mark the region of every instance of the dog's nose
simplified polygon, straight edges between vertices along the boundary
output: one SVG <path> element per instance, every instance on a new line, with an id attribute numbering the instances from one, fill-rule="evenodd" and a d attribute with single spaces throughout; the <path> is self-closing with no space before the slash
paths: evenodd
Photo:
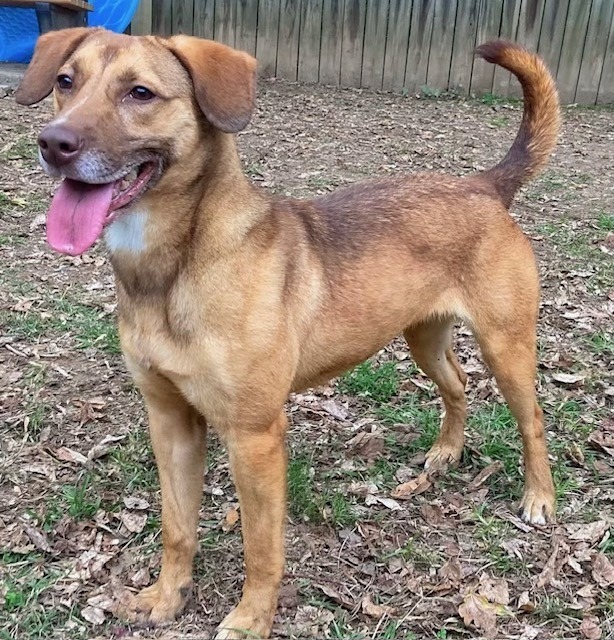
<path id="1" fill-rule="evenodd" d="M 54 166 L 59 167 L 63 166 L 75 160 L 78 156 L 83 146 L 83 140 L 80 135 L 73 130 L 63 125 L 57 124 L 51 124 L 44 128 L 40 134 L 38 139 L 38 143 L 43 157 L 45 161 Z"/>

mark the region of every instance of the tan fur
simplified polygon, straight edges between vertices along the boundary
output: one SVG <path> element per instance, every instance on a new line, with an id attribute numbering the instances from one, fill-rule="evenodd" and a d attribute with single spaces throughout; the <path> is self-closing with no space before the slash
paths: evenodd
<path id="1" fill-rule="evenodd" d="M 57 116 L 84 136 L 90 148 L 103 149 L 114 167 L 140 149 L 154 147 L 165 159 L 165 171 L 135 206 L 147 212 L 146 246 L 141 252 L 115 251 L 110 255 L 117 279 L 120 337 L 126 361 L 147 404 L 151 434 L 162 487 L 163 554 L 160 578 L 137 598 L 136 608 L 152 623 L 171 619 L 182 610 L 191 581 L 204 463 L 206 422 L 225 440 L 240 499 L 247 575 L 240 603 L 220 625 L 217 638 L 242 638 L 241 630 L 268 638 L 282 575 L 286 458 L 284 441 L 287 424 L 283 408 L 289 392 L 320 383 L 367 358 L 402 332 L 418 364 L 439 385 L 446 408 L 441 434 L 426 458 L 429 469 L 440 470 L 460 459 L 464 438 L 466 378 L 451 348 L 452 324 L 458 317 L 470 325 L 519 425 L 524 445 L 526 484 L 521 510 L 524 518 L 537 523 L 554 518 L 554 492 L 546 449 L 542 413 L 535 400 L 535 340 L 539 287 L 532 246 L 506 211 L 514 192 L 543 166 L 554 145 L 559 123 L 558 101 L 552 80 L 541 60 L 515 45 L 491 42 L 478 50 L 483 56 L 514 71 L 522 80 L 526 101 L 524 123 L 509 155 L 491 171 L 464 178 L 428 174 L 362 183 L 308 202 L 274 198 L 252 186 L 242 174 L 232 132 L 244 127 L 253 108 L 254 60 L 221 45 L 191 38 L 134 38 L 96 31 L 44 35 L 16 98 L 30 104 L 51 93 L 55 72 L 74 74 L 75 83 L 70 95 L 55 90 Z M 146 106 L 128 104 L 121 98 L 136 83 L 163 97 Z"/>

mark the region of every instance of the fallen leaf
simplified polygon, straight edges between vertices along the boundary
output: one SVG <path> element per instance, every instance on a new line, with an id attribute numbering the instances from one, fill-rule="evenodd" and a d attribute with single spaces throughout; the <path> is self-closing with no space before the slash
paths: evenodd
<path id="1" fill-rule="evenodd" d="M 541 572 L 537 578 L 536 585 L 538 588 L 542 588 L 547 585 L 551 585 L 555 579 L 556 573 L 556 562 L 560 546 L 560 542 L 557 540 L 554 544 L 554 548 L 550 556 Z"/>
<path id="2" fill-rule="evenodd" d="M 147 522 L 148 517 L 146 513 L 137 513 L 129 511 L 123 511 L 120 517 L 123 524 L 130 533 L 140 533 L 144 528 Z"/>
<path id="3" fill-rule="evenodd" d="M 352 456 L 357 456 L 366 460 L 370 461 L 381 456 L 384 450 L 384 439 L 382 434 L 363 431 L 346 442 Z"/>
<path id="4" fill-rule="evenodd" d="M 335 418 L 341 421 L 346 421 L 348 416 L 347 410 L 331 399 L 328 399 L 321 402 L 321 406 L 324 410 Z"/>
<path id="5" fill-rule="evenodd" d="M 335 589 L 327 585 L 321 584 L 314 584 L 314 586 L 320 590 L 330 599 L 334 602 L 350 610 L 354 608 L 355 603 L 352 599 L 348 597 L 343 595 Z"/>
<path id="6" fill-rule="evenodd" d="M 222 523 L 222 530 L 226 532 L 230 531 L 239 520 L 239 513 L 236 507 L 230 507 L 227 511 L 225 515 L 224 519 Z"/>
<path id="7" fill-rule="evenodd" d="M 44 226 L 46 222 L 46 217 L 47 217 L 45 213 L 42 213 L 35 216 L 31 222 L 29 226 L 29 231 L 33 231 L 40 227 Z"/>
<path id="8" fill-rule="evenodd" d="M 529 625 L 528 625 L 523 628 L 523 632 L 517 640 L 534 640 L 541 634 L 541 628 Z"/>
<path id="9" fill-rule="evenodd" d="M 503 578 L 496 578 L 491 576 L 484 572 L 480 577 L 478 590 L 481 595 L 488 599 L 492 603 L 504 605 L 508 605 L 510 600 L 507 581 Z"/>
<path id="10" fill-rule="evenodd" d="M 91 606 L 87 606 L 81 610 L 81 616 L 87 621 L 94 625 L 100 625 L 104 623 L 105 619 L 105 615 L 103 610 L 99 608 Z"/>
<path id="11" fill-rule="evenodd" d="M 138 588 L 143 587 L 149 584 L 151 580 L 149 568 L 147 567 L 142 567 L 133 574 L 130 579 L 130 582 L 133 586 Z"/>
<path id="12" fill-rule="evenodd" d="M 115 436 L 107 435 L 98 443 L 91 448 L 87 455 L 87 459 L 90 461 L 102 457 L 112 450 L 117 442 L 123 440 L 127 436 Z"/>
<path id="13" fill-rule="evenodd" d="M 115 610 L 115 602 L 113 598 L 109 594 L 103 593 L 87 598 L 87 604 L 91 607 L 111 612 Z"/>
<path id="14" fill-rule="evenodd" d="M 150 507 L 150 503 L 145 499 L 133 496 L 127 496 L 122 499 L 125 505 L 128 509 L 141 510 L 145 510 Z"/>
<path id="15" fill-rule="evenodd" d="M 370 481 L 366 482 L 360 482 L 352 482 L 348 487 L 348 493 L 355 495 L 365 496 L 369 494 L 376 494 L 379 490 L 378 486 L 374 483 Z"/>
<path id="16" fill-rule="evenodd" d="M 394 614 L 394 609 L 393 607 L 375 604 L 371 599 L 370 595 L 366 593 L 361 602 L 361 609 L 364 614 L 370 617 L 377 618 L 381 618 L 386 615 L 390 616 Z"/>
<path id="17" fill-rule="evenodd" d="M 588 640 L 599 640 L 602 636 L 602 632 L 601 628 L 599 624 L 599 619 L 595 616 L 586 616 L 582 621 L 579 628 L 579 631 L 582 637 Z"/>
<path id="18" fill-rule="evenodd" d="M 593 578 L 601 587 L 606 588 L 613 584 L 614 584 L 614 567 L 606 555 L 602 553 L 598 553 L 593 556 L 592 563 L 592 574 Z"/>
<path id="19" fill-rule="evenodd" d="M 399 503 L 392 499 L 374 495 L 368 494 L 365 498 L 365 503 L 369 506 L 379 503 L 391 510 L 397 511 L 398 510 L 403 510 Z"/>
<path id="20" fill-rule="evenodd" d="M 528 613 L 532 613 L 536 608 L 535 604 L 531 599 L 528 591 L 524 591 L 519 595 L 517 606 L 519 610 Z"/>
<path id="21" fill-rule="evenodd" d="M 604 520 L 599 520 L 586 524 L 570 524 L 565 527 L 569 535 L 569 539 L 573 541 L 586 541 L 594 543 L 600 540 L 608 529 L 609 527 L 608 523 Z"/>
<path id="22" fill-rule="evenodd" d="M 62 461 L 67 462 L 78 464 L 82 464 L 82 465 L 87 463 L 87 457 L 82 454 L 67 447 L 60 447 L 55 450 L 55 454 L 56 458 Z"/>
<path id="23" fill-rule="evenodd" d="M 477 489 L 489 478 L 496 473 L 503 469 L 503 463 L 500 461 L 496 461 L 486 467 L 479 472 L 471 482 L 467 485 L 467 491 L 471 492 Z"/>
<path id="24" fill-rule="evenodd" d="M 465 597 L 458 610 L 466 626 L 473 625 L 485 633 L 489 636 L 493 635 L 496 629 L 496 606 L 488 602 L 484 597 L 474 593 L 468 593 Z"/>
<path id="25" fill-rule="evenodd" d="M 561 383 L 566 384 L 572 385 L 582 381 L 587 377 L 586 374 L 577 374 L 557 373 L 553 373 L 551 377 L 554 380 Z"/>
<path id="26" fill-rule="evenodd" d="M 458 558 L 451 558 L 440 568 L 438 572 L 441 577 L 450 581 L 454 585 L 459 584 L 462 578 L 463 572 Z"/>
<path id="27" fill-rule="evenodd" d="M 614 457 L 614 434 L 606 433 L 599 431 L 592 431 L 587 438 L 588 443 L 594 448 L 602 451 L 606 453 L 610 456 Z"/>
<path id="28" fill-rule="evenodd" d="M 26 526 L 25 531 L 28 537 L 37 548 L 42 551 L 47 552 L 51 551 L 51 547 L 47 539 L 46 535 L 35 528 L 30 526 Z"/>
<path id="29" fill-rule="evenodd" d="M 391 495 L 394 498 L 403 500 L 408 499 L 415 495 L 422 493 L 430 488 L 432 484 L 428 476 L 427 472 L 422 472 L 414 479 L 399 485 L 394 489 L 392 490 Z"/>
<path id="30" fill-rule="evenodd" d="M 431 526 L 436 527 L 442 525 L 445 521 L 443 510 L 440 506 L 436 505 L 426 504 L 421 505 L 421 513 L 427 523 Z"/>

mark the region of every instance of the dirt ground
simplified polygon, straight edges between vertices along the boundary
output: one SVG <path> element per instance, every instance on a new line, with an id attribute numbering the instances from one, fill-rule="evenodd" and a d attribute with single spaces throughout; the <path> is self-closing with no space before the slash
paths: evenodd
<path id="1" fill-rule="evenodd" d="M 514 515 L 522 489 L 520 442 L 513 422 L 465 327 L 458 327 L 457 352 L 470 377 L 468 441 L 462 465 L 441 478 L 420 476 L 424 453 L 436 435 L 441 407 L 434 385 L 412 363 L 404 342 L 396 341 L 367 364 L 326 387 L 290 398 L 288 560 L 274 631 L 275 638 L 414 639 L 433 638 L 614 639 L 614 511 L 614 325 L 614 110 L 565 108 L 563 134 L 549 169 L 518 196 L 512 212 L 533 242 L 544 281 L 539 338 L 539 395 L 544 408 L 559 501 L 557 525 L 533 528 Z M 160 556 L 159 491 L 142 404 L 126 372 L 117 344 L 113 277 L 102 246 L 78 259 L 54 255 L 44 241 L 44 213 L 54 186 L 37 167 L 35 140 L 41 125 L 50 118 L 50 104 L 28 109 L 17 107 L 10 97 L 0 99 L 0 600 L 0 638 L 206 638 L 238 598 L 243 574 L 238 506 L 225 453 L 212 437 L 201 517 L 194 597 L 182 619 L 164 630 L 136 629 L 116 615 L 123 599 L 154 580 Z M 522 105 L 490 99 L 471 101 L 394 96 L 263 81 L 256 118 L 238 140 L 246 171 L 260 185 L 280 193 L 306 198 L 370 176 L 429 170 L 462 174 L 486 168 L 503 156 L 517 130 Z"/>

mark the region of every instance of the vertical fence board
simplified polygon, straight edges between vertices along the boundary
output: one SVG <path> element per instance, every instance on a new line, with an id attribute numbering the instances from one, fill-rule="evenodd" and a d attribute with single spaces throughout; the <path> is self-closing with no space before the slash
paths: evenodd
<path id="1" fill-rule="evenodd" d="M 172 34 L 172 0 L 159 0 L 153 3 L 152 20 L 152 33 L 157 35 L 168 36 Z"/>
<path id="2" fill-rule="evenodd" d="M 131 35 L 149 35 L 152 31 L 152 0 L 140 0 L 137 7 L 135 14 L 130 25 L 130 31 Z"/>
<path id="3" fill-rule="evenodd" d="M 194 7 L 194 30 L 193 35 L 204 38 L 210 39 L 214 39 L 214 12 L 215 0 L 195 0 Z"/>
<path id="4" fill-rule="evenodd" d="M 280 0 L 259 0 L 258 13 L 258 35 L 256 45 L 256 55 L 258 62 L 258 66 L 259 74 L 265 77 L 272 77 L 276 75 L 276 68 L 279 24 Z"/>
<path id="5" fill-rule="evenodd" d="M 323 12 L 322 0 L 302 0 L 301 12 L 298 65 L 298 80 L 308 82 L 318 82 L 319 76 L 320 48 L 322 24 L 322 10 Z"/>
<path id="6" fill-rule="evenodd" d="M 367 0 L 365 24 L 361 83 L 362 87 L 380 90 L 382 88 L 384 63 L 387 44 L 389 0 Z"/>
<path id="7" fill-rule="evenodd" d="M 517 83 L 506 70 L 473 59 L 474 45 L 496 37 L 514 40 L 539 53 L 556 76 L 563 103 L 576 102 L 586 104 L 614 102 L 614 0 L 141 0 L 130 27 L 134 35 L 186 33 L 217 40 L 257 55 L 260 75 L 312 82 L 415 93 L 426 84 L 434 90 L 452 89 L 464 93 L 480 94 L 488 92 L 503 96 L 518 96 L 521 92 Z"/>
<path id="8" fill-rule="evenodd" d="M 283 78 L 294 81 L 297 79 L 298 54 L 299 44 L 300 20 L 300 0 L 281 0 L 281 10 L 279 18 L 279 31 L 276 75 Z"/>
<path id="9" fill-rule="evenodd" d="M 581 2 L 574 1 L 570 2 L 565 31 L 563 39 L 561 55 L 557 76 L 557 80 L 562 103 L 567 104 L 574 100 L 580 69 L 582 53 L 586 39 L 588 22 L 592 3 L 588 0 Z"/>
<path id="10" fill-rule="evenodd" d="M 426 83 L 430 88 L 438 90 L 447 90 L 450 71 L 450 66 L 453 48 L 455 22 L 457 7 L 457 0 L 436 0 L 434 9 L 433 26 L 428 62 Z"/>
<path id="11" fill-rule="evenodd" d="M 412 0 L 390 0 L 388 23 L 388 34 L 384 64 L 382 89 L 386 91 L 400 91 L 404 89 L 405 73 L 411 18 Z"/>
<path id="12" fill-rule="evenodd" d="M 345 0 L 344 20 L 342 26 L 342 48 L 340 82 L 342 86 L 360 87 L 365 26 L 366 0 Z"/>
<path id="13" fill-rule="evenodd" d="M 181 33 L 191 35 L 194 31 L 194 24 L 193 20 L 194 14 L 194 0 L 172 0 L 172 33 L 177 35 Z"/>
<path id="14" fill-rule="evenodd" d="M 343 10 L 341 0 L 324 0 L 323 4 L 322 21 L 322 30 L 320 54 L 319 77 L 319 82 L 325 84 L 340 85 L 340 79 L 341 57 Z"/>
<path id="15" fill-rule="evenodd" d="M 499 37 L 509 40 L 515 39 L 522 0 L 504 0 Z M 497 66 L 494 72 L 492 93 L 499 96 L 507 96 L 511 78 L 510 72 Z"/>
<path id="16" fill-rule="evenodd" d="M 559 62 L 570 0 L 546 0 L 539 42 L 537 48 L 538 53 L 542 56 L 552 73 L 556 76 Z"/>
<path id="17" fill-rule="evenodd" d="M 363 65 L 361 81 L 361 87 L 382 90 L 384 67 L 390 27 L 389 17 L 391 0 L 368 0 L 365 22 L 365 42 L 363 50 Z"/>
<path id="18" fill-rule="evenodd" d="M 453 46 L 452 50 L 448 88 L 466 96 L 470 91 L 472 71 L 474 62 L 474 51 L 476 43 L 478 21 L 480 9 L 481 0 L 459 0 L 455 25 Z"/>
<path id="19" fill-rule="evenodd" d="M 545 6 L 545 0 L 523 0 L 519 15 L 516 33 L 514 40 L 532 50 L 536 50 L 538 46 Z"/>
<path id="20" fill-rule="evenodd" d="M 502 18 L 503 6 L 503 0 L 480 0 L 477 22 L 476 45 L 482 44 L 490 40 L 498 38 Z M 470 93 L 479 96 L 493 92 L 493 83 L 495 70 L 495 66 L 480 59 L 475 58 L 473 63 L 470 88 Z"/>
<path id="21" fill-rule="evenodd" d="M 258 27 L 258 0 L 236 0 L 236 20 L 235 47 L 252 55 L 256 55 L 256 42 Z"/>
<path id="22" fill-rule="evenodd" d="M 515 39 L 514 40 L 523 45 L 532 51 L 536 51 L 538 47 L 544 11 L 545 0 L 523 0 L 519 16 Z M 507 95 L 513 98 L 521 98 L 523 94 L 521 86 L 513 76 L 510 81 L 510 85 Z"/>
<path id="23" fill-rule="evenodd" d="M 435 0 L 413 0 L 412 13 L 405 78 L 405 87 L 409 93 L 414 93 L 426 84 L 428 64 L 434 13 Z"/>
<path id="24" fill-rule="evenodd" d="M 235 0 L 215 0 L 214 23 L 215 40 L 234 47 L 235 43 L 236 9 Z"/>
<path id="25" fill-rule="evenodd" d="M 587 35 L 580 70 L 577 88 L 574 101 L 583 104 L 594 104 L 596 101 L 608 42 L 609 30 L 607 26 L 611 24 L 614 5 L 610 0 L 593 0 L 593 5 L 587 29 Z"/>
<path id="26" fill-rule="evenodd" d="M 598 90 L 597 100 L 597 104 L 614 103 L 614 19 L 610 25 L 608 41 L 604 59 L 603 69 Z"/>

